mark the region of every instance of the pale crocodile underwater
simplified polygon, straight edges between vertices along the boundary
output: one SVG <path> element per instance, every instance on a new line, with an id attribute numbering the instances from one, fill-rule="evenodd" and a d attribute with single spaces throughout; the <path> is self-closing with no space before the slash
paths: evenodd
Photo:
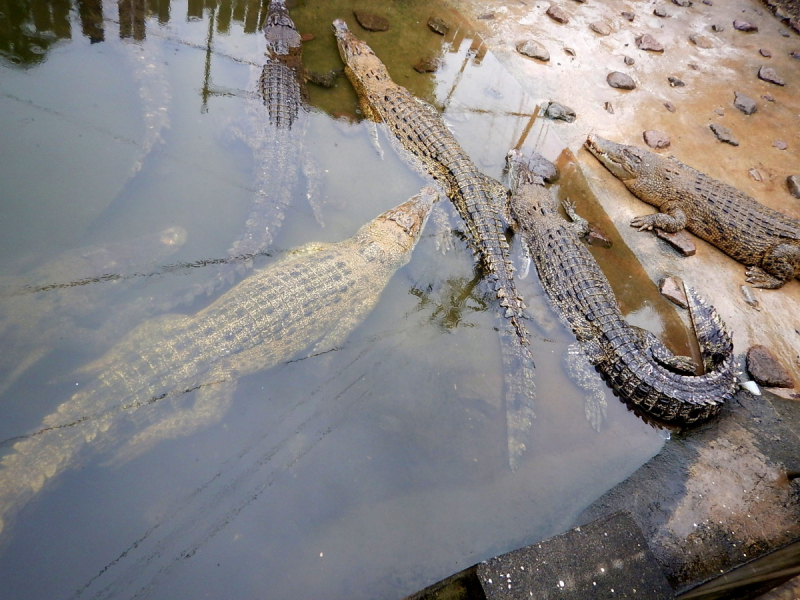
<path id="1" fill-rule="evenodd" d="M 96 374 L 96 378 L 44 419 L 38 430 L 20 438 L 0 464 L 0 527 L 50 480 L 70 466 L 85 445 L 109 442 L 121 447 L 116 460 L 126 460 L 140 454 L 162 439 L 182 436 L 215 423 L 230 405 L 238 378 L 277 365 L 307 350 L 314 354 L 336 348 L 375 306 L 385 286 L 396 270 L 408 262 L 438 193 L 425 187 L 417 195 L 361 227 L 354 236 L 340 243 L 307 245 L 251 275 L 194 316 L 167 315 L 144 322 L 98 360 L 82 369 L 81 373 Z M 123 421 L 134 421 L 138 433 L 131 439 L 114 444 L 115 429 Z M 194 401 L 188 404 L 187 396 L 194 394 Z"/>
<path id="2" fill-rule="evenodd" d="M 659 213 L 638 217 L 630 223 L 641 230 L 655 228 L 670 232 L 686 229 L 717 247 L 737 261 L 747 266 L 747 281 L 755 287 L 772 289 L 781 287 L 794 277 L 800 277 L 800 222 L 759 203 L 751 197 L 731 186 L 707 176 L 673 157 L 667 158 L 637 147 L 613 142 L 591 134 L 585 144 L 592 154 L 636 196 L 659 209 Z"/>
<path id="3" fill-rule="evenodd" d="M 575 335 L 587 362 L 600 372 L 616 394 L 648 414 L 666 422 L 686 424 L 698 422 L 716 414 L 737 389 L 732 340 L 715 309 L 690 288 L 686 289 L 690 313 L 703 359 L 706 374 L 698 376 L 691 375 L 696 366 L 690 358 L 676 356 L 650 332 L 630 325 L 625 321 L 609 282 L 588 250 L 579 240 L 576 223 L 570 224 L 559 215 L 557 201 L 544 186 L 544 181 L 529 170 L 527 160 L 518 150 L 511 150 L 507 157 L 512 185 L 511 209 L 551 304 L 561 320 Z M 581 357 L 572 352 L 573 363 Z"/>
<path id="4" fill-rule="evenodd" d="M 533 365 L 523 311 L 525 307 L 515 285 L 506 232 L 509 226 L 507 191 L 501 183 L 480 172 L 452 134 L 435 108 L 393 81 L 386 67 L 367 44 L 354 36 L 342 19 L 336 19 L 333 26 L 346 73 L 357 93 L 362 112 L 370 120 L 384 125 L 394 148 L 405 161 L 422 175 L 432 178 L 451 200 L 465 224 L 467 240 L 484 269 L 490 286 L 502 308 L 501 316 L 509 322 L 513 331 L 501 331 L 501 346 L 505 368 L 509 447 L 509 463 L 514 469 L 525 448 L 523 440 L 530 427 L 533 416 L 532 399 L 534 395 Z"/>

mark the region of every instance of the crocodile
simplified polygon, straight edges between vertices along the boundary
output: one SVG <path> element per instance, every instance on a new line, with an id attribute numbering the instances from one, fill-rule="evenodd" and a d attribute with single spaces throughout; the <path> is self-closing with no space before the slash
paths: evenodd
<path id="1" fill-rule="evenodd" d="M 385 124 L 396 151 L 417 171 L 432 178 L 441 187 L 452 202 L 466 225 L 469 243 L 480 259 L 496 292 L 500 305 L 505 308 L 504 315 L 511 322 L 523 346 L 527 348 L 529 341 L 523 318 L 524 303 L 516 290 L 505 232 L 509 224 L 506 189 L 500 183 L 480 172 L 456 140 L 434 107 L 413 95 L 405 88 L 393 82 L 385 66 L 368 45 L 354 36 L 343 20 L 337 19 L 332 24 L 346 73 L 358 95 L 362 113 L 373 122 Z"/>
<path id="2" fill-rule="evenodd" d="M 2 444 L 14 446 L 0 463 L 0 524 L 39 491 L 47 481 L 67 469 L 87 442 L 102 446 L 115 443 L 114 434 L 125 422 L 138 433 L 123 443 L 114 460 L 120 463 L 145 451 L 160 440 L 185 435 L 216 422 L 230 405 L 238 378 L 276 365 L 310 350 L 310 356 L 335 349 L 371 311 L 395 270 L 407 263 L 439 192 L 425 187 L 417 195 L 361 227 L 353 237 L 335 244 L 310 244 L 257 271 L 194 315 L 169 314 L 150 319 L 133 330 L 105 355 L 79 372 L 94 378 L 44 420 L 38 430 Z"/>
<path id="3" fill-rule="evenodd" d="M 715 309 L 690 288 L 686 288 L 690 313 L 703 359 L 704 375 L 691 375 L 696 366 L 690 358 L 673 355 L 651 332 L 629 325 L 624 319 L 609 282 L 588 250 L 579 239 L 576 225 L 560 217 L 556 200 L 544 186 L 544 181 L 529 170 L 527 161 L 519 150 L 511 150 L 507 156 L 512 193 L 511 208 L 519 232 L 527 247 L 549 300 L 559 318 L 574 334 L 590 364 L 601 374 L 615 393 L 645 413 L 667 423 L 690 424 L 712 417 L 733 396 L 737 386 L 732 340 Z"/>
<path id="4" fill-rule="evenodd" d="M 480 172 L 456 140 L 435 108 L 392 81 L 386 67 L 367 44 L 355 37 L 342 19 L 333 21 L 333 27 L 345 71 L 357 93 L 362 112 L 371 122 L 383 125 L 395 150 L 409 165 L 424 177 L 432 178 L 450 199 L 466 226 L 467 241 L 487 274 L 487 280 L 501 307 L 501 317 L 507 320 L 500 332 L 500 347 L 504 368 L 509 466 L 514 471 L 525 448 L 523 440 L 531 426 L 535 389 L 528 333 L 523 320 L 525 306 L 516 289 L 506 236 L 510 223 L 507 191 L 501 183 Z"/>
<path id="5" fill-rule="evenodd" d="M 779 288 L 794 277 L 800 277 L 800 222 L 761 204 L 741 191 L 706 175 L 672 157 L 666 158 L 637 147 L 613 142 L 592 134 L 585 142 L 589 151 L 636 196 L 659 209 L 659 213 L 637 217 L 630 224 L 642 230 L 660 229 L 667 232 L 676 232 L 685 229 L 705 240 L 746 266 L 746 281 L 756 287 L 770 289 Z"/>

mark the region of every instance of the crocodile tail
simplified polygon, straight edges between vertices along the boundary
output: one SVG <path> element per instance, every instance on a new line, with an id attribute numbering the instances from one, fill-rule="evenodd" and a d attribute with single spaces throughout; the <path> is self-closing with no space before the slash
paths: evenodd
<path id="1" fill-rule="evenodd" d="M 716 309 L 711 305 L 692 288 L 684 286 L 692 322 L 702 357 L 705 371 L 710 372 L 717 370 L 722 364 L 727 362 L 733 356 L 733 344 L 732 339 Z"/>

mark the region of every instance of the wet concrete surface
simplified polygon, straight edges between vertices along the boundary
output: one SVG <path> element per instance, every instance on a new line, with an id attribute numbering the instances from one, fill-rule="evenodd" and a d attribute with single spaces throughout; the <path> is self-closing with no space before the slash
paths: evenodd
<path id="1" fill-rule="evenodd" d="M 637 199 L 582 147 L 588 133 L 595 133 L 613 140 L 644 147 L 643 131 L 657 130 L 668 134 L 672 144 L 661 153 L 674 155 L 682 161 L 749 194 L 762 203 L 795 218 L 800 218 L 800 206 L 786 186 L 786 179 L 800 169 L 800 62 L 790 54 L 800 49 L 800 35 L 776 18 L 766 6 L 751 0 L 705 4 L 698 1 L 686 8 L 667 2 L 638 2 L 619 0 L 592 3 L 560 2 L 570 21 L 561 25 L 544 15 L 550 2 L 529 0 L 508 3 L 496 1 L 456 0 L 450 2 L 470 20 L 501 63 L 540 105 L 553 100 L 574 108 L 578 116 L 574 123 L 554 122 L 548 123 L 576 156 L 594 194 L 654 283 L 671 274 L 698 288 L 718 309 L 733 334 L 737 354 L 743 354 L 753 343 L 769 346 L 798 382 L 800 374 L 800 282 L 795 279 L 779 290 L 753 290 L 761 311 L 745 303 L 741 290 L 745 267 L 696 237 L 697 255 L 681 258 L 652 233 L 639 232 L 627 224 L 636 216 L 652 212 L 652 208 Z M 535 39 L 551 52 L 551 59 L 545 63 L 519 54 L 515 45 L 526 39 Z M 612 70 L 629 74 L 638 84 L 632 92 L 610 88 L 605 79 Z M 729 128 L 740 143 L 735 147 L 718 141 L 708 126 L 714 122 Z M 648 32 L 665 47 L 662 53 L 638 50 L 635 39 Z M 758 111 L 748 116 L 734 107 L 735 91 L 755 99 Z M 783 87 L 757 78 L 760 66 L 771 66 L 787 83 Z M 735 19 L 746 20 L 759 27 L 757 32 L 747 34 L 732 27 Z M 609 35 L 598 34 L 589 27 L 600 21 L 612 27 Z M 709 49 L 688 40 L 691 35 L 707 38 Z M 668 80 L 673 75 L 687 85 L 673 88 Z M 658 7 L 669 16 L 662 19 L 653 13 Z M 622 16 L 623 11 L 634 14 L 632 23 Z M 775 141 L 786 142 L 786 150 L 777 149 Z M 625 57 L 634 58 L 633 65 L 626 65 Z M 494 18 L 478 19 L 489 12 Z M 769 59 L 760 50 L 768 49 Z"/>

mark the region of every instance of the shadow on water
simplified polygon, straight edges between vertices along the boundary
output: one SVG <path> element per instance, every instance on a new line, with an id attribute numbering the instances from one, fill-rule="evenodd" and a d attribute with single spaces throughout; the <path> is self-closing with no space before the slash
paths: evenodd
<path id="1" fill-rule="evenodd" d="M 231 410 L 213 427 L 161 444 L 124 465 L 112 462 L 116 453 L 141 427 L 128 415 L 75 457 L 74 468 L 44 486 L 1 535 L 0 579 L 9 598 L 96 597 L 399 597 L 482 559 L 561 531 L 591 502 L 657 452 L 664 439 L 608 394 L 608 412 L 598 432 L 585 419 L 582 392 L 567 378 L 562 361 L 571 336 L 555 321 L 533 276 L 520 282 L 530 313 L 537 367 L 537 414 L 519 470 L 508 470 L 503 375 L 492 297 L 485 292 L 452 206 L 442 200 L 408 264 L 391 279 L 374 311 L 342 344 L 326 353 L 296 356 L 272 369 L 241 379 Z M 255 159 L 246 143 L 228 136 L 252 97 L 247 75 L 261 64 L 256 42 L 265 2 L 150 2 L 127 0 L 120 3 L 46 3 L 8 2 L 12 31 L 0 34 L 0 47 L 8 76 L 0 84 L 0 101 L 14 118 L 5 122 L 22 156 L 48 155 L 10 183 L 19 198 L 6 201 L 13 221 L 2 247 L 4 273 L 14 274 L 20 318 L 8 320 L 9 329 L 29 341 L 30 362 L 1 398 L 0 440 L 24 436 L 92 380 L 75 369 L 100 357 L 131 329 L 158 313 L 158 301 L 207 282 L 209 269 L 237 259 L 226 251 L 249 215 Z M 442 110 L 446 122 L 482 172 L 500 179 L 507 149 L 545 146 L 537 107 L 457 13 L 440 5 L 413 0 L 402 2 L 289 2 L 299 32 L 315 36 L 303 45 L 305 68 L 319 73 L 342 68 L 329 23 L 340 16 L 384 59 L 395 80 Z M 321 180 L 318 205 L 313 208 L 299 185 L 274 243 L 253 261 L 258 268 L 307 243 L 345 240 L 362 224 L 417 192 L 424 181 L 398 158 L 380 132 L 381 159 L 347 80 L 340 77 L 332 90 L 309 86 L 312 106 L 305 142 Z M 180 247 L 160 248 L 148 241 L 139 263 L 88 273 L 43 267 L 74 248 L 108 248 L 113 241 L 136 239 L 171 226 L 188 232 Z M 682 351 L 678 318 L 637 287 L 627 306 Z M 616 232 L 583 194 L 579 174 L 563 161 L 561 190 L 610 235 Z M 616 287 L 642 274 L 615 240 L 610 278 Z M 352 10 L 371 10 L 390 20 L 388 32 L 368 32 L 357 27 Z M 215 295 L 193 294 L 183 313 L 193 313 L 214 301 Z M 434 15 L 451 25 L 445 36 L 434 33 L 426 23 Z M 171 403 L 153 402 L 153 418 L 169 418 Z M 114 289 L 76 303 L 64 294 Z M 413 68 L 423 58 L 437 62 L 435 72 L 420 73 Z M 31 307 L 42 297 L 48 305 L 30 319 Z M 91 93 L 74 83 L 98 80 Z M 10 316 L 5 296 L 0 299 L 1 316 Z"/>

